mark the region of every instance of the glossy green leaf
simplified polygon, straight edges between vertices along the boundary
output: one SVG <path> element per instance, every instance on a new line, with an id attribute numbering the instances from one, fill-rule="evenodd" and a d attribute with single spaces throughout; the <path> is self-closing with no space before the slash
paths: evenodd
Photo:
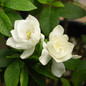
<path id="1" fill-rule="evenodd" d="M 6 67 L 11 64 L 14 60 L 14 59 L 2 58 L 0 58 L 0 67 Z"/>
<path id="2" fill-rule="evenodd" d="M 39 63 L 37 64 L 32 66 L 33 70 L 34 70 L 39 73 L 52 79 L 58 79 L 54 76 L 52 75 L 54 74 L 52 74 L 49 66 L 43 66 Z"/>
<path id="3" fill-rule="evenodd" d="M 36 72 L 32 71 L 30 73 L 33 80 L 40 86 L 46 86 L 46 80 L 45 76 L 42 75 Z"/>
<path id="4" fill-rule="evenodd" d="M 81 62 L 80 62 L 77 67 L 75 72 L 73 74 L 72 79 L 74 86 L 82 86 L 83 83 L 86 79 L 86 60 L 85 60 Z"/>
<path id="5" fill-rule="evenodd" d="M 0 0 L 0 1 L 3 5 L 6 1 L 7 0 Z"/>
<path id="6" fill-rule="evenodd" d="M 8 56 L 14 53 L 11 49 L 0 49 L 0 58 L 6 58 L 6 56 Z"/>
<path id="7" fill-rule="evenodd" d="M 6 12 L 6 14 L 9 18 L 13 26 L 14 26 L 15 21 L 17 20 L 21 20 L 22 18 L 17 12 L 13 11 L 10 11 Z"/>
<path id="8" fill-rule="evenodd" d="M 63 3 L 59 1 L 56 1 L 51 4 L 55 7 L 64 7 L 64 4 Z"/>
<path id="9" fill-rule="evenodd" d="M 48 0 L 37 0 L 41 3 L 44 4 L 48 4 Z"/>
<path id="10" fill-rule="evenodd" d="M 9 56 L 6 56 L 6 58 L 20 58 L 20 54 L 13 54 Z"/>
<path id="11" fill-rule="evenodd" d="M 4 12 L 0 12 L 0 31 L 3 35 L 10 36 L 11 36 L 10 30 L 11 32 L 12 29 L 12 25 L 9 18 L 8 17 Z"/>
<path id="12" fill-rule="evenodd" d="M 5 4 L 6 7 L 16 10 L 25 11 L 30 11 L 38 8 L 34 5 L 32 3 L 30 0 L 7 0 L 7 2 Z"/>
<path id="13" fill-rule="evenodd" d="M 71 59 L 65 62 L 64 63 L 65 67 L 68 69 L 73 71 L 77 69 L 76 68 L 80 62 L 80 60 L 76 59 Z"/>
<path id="14" fill-rule="evenodd" d="M 61 83 L 62 81 L 63 86 L 71 86 L 68 80 L 64 78 L 61 78 Z"/>
<path id="15" fill-rule="evenodd" d="M 43 48 L 41 41 L 40 40 L 38 44 L 37 44 L 35 48 L 37 53 L 38 53 L 40 56 Z"/>
<path id="16" fill-rule="evenodd" d="M 53 3 L 54 0 L 37 0 L 41 3 L 44 4 L 48 4 Z"/>
<path id="17" fill-rule="evenodd" d="M 15 62 L 7 67 L 7 68 L 4 75 L 5 82 L 6 86 L 17 86 L 18 84 L 20 71 L 19 61 L 17 61 Z"/>
<path id="18" fill-rule="evenodd" d="M 52 8 L 48 7 L 46 8 L 42 11 L 42 12 L 40 16 L 40 19 L 39 19 L 42 31 L 44 34 L 44 35 L 48 37 L 49 33 L 53 30 L 55 26 L 59 24 L 59 15 L 55 8 Z"/>
<path id="19" fill-rule="evenodd" d="M 35 16 L 39 14 L 40 14 L 40 13 L 43 8 L 43 4 L 39 3 L 38 0 L 30 0 L 37 8 L 37 9 L 30 11 L 30 15 L 31 14 Z"/>
<path id="20" fill-rule="evenodd" d="M 86 74 L 86 60 L 82 61 L 82 62 L 78 64 L 76 71 L 76 72 L 80 74 L 81 73 L 82 74 Z"/>
<path id="21" fill-rule="evenodd" d="M 28 71 L 26 67 L 23 67 L 21 71 L 20 78 L 20 82 L 21 86 L 27 86 L 28 84 Z"/>
<path id="22" fill-rule="evenodd" d="M 78 72 L 78 74 L 75 72 L 74 71 L 72 78 L 73 86 L 83 86 L 81 85 L 85 82 L 86 78 L 86 75 L 84 74 L 79 74 Z"/>
<path id="23" fill-rule="evenodd" d="M 82 35 L 81 38 L 82 36 L 82 40 L 85 44 L 86 42 L 86 35 Z"/>
<path id="24" fill-rule="evenodd" d="M 66 3 L 65 2 L 64 7 L 61 7 L 57 8 L 57 12 L 59 12 L 60 16 L 65 17 L 63 18 L 74 19 L 80 18 L 85 16 L 85 10 L 78 6 L 70 3 Z"/>

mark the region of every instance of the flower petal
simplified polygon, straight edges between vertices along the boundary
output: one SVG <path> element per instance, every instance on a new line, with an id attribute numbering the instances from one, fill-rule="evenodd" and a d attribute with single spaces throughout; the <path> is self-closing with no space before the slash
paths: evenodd
<path id="1" fill-rule="evenodd" d="M 47 48 L 47 45 L 44 40 L 45 38 L 45 37 L 42 33 L 41 35 L 41 42 L 43 46 L 43 48 Z"/>
<path id="2" fill-rule="evenodd" d="M 23 52 L 20 57 L 22 58 L 20 59 L 25 59 L 32 55 L 35 49 L 35 47 L 32 47 L 28 49 Z"/>
<path id="3" fill-rule="evenodd" d="M 21 40 L 20 40 L 16 31 L 17 30 L 11 30 L 11 32 L 13 39 L 17 42 L 23 41 Z"/>
<path id="4" fill-rule="evenodd" d="M 78 59 L 82 57 L 78 55 L 77 55 L 72 55 L 73 60 L 74 59 Z"/>
<path id="5" fill-rule="evenodd" d="M 35 23 L 37 25 L 39 25 L 39 22 L 38 21 L 34 16 L 30 15 L 26 18 L 27 21 L 31 21 Z"/>
<path id="6" fill-rule="evenodd" d="M 40 38 L 40 33 L 36 32 L 31 34 L 31 38 L 33 41 L 34 45 L 35 45 L 39 42 Z"/>
<path id="7" fill-rule="evenodd" d="M 44 49 L 42 50 L 42 54 L 39 58 L 39 61 L 44 65 L 46 65 L 49 61 L 51 58 L 51 57 L 46 49 Z"/>
<path id="8" fill-rule="evenodd" d="M 18 49 L 16 47 L 16 43 L 18 42 L 14 41 L 14 40 L 12 37 L 8 38 L 7 42 L 6 43 L 7 46 L 8 44 L 8 46 Z"/>
<path id="9" fill-rule="evenodd" d="M 50 41 L 51 40 L 56 36 L 60 36 L 63 35 L 64 31 L 63 27 L 61 25 L 57 25 L 50 34 L 49 37 Z"/>
<path id="10" fill-rule="evenodd" d="M 17 28 L 18 23 L 22 20 L 16 20 L 14 26 L 14 30 L 18 29 Z"/>
<path id="11" fill-rule="evenodd" d="M 54 60 L 53 59 L 51 70 L 54 76 L 55 75 L 57 77 L 61 77 L 64 72 L 65 74 L 65 67 L 63 63 L 58 63 Z"/>
<path id="12" fill-rule="evenodd" d="M 53 57 L 53 59 L 57 62 L 63 62 L 69 60 L 71 57 L 72 59 L 72 54 L 69 54 L 63 57 L 59 58 L 57 58 L 57 59 Z"/>

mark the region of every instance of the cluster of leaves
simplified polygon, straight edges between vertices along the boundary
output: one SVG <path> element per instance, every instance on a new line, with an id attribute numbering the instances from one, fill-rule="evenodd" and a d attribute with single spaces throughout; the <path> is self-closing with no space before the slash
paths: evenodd
<path id="1" fill-rule="evenodd" d="M 61 15 L 63 18 L 72 19 L 77 19 L 85 16 L 85 10 L 80 7 L 75 5 L 71 3 L 62 3 L 61 1 L 49 0 L 0 0 L 0 39 L 2 36 L 9 37 L 11 36 L 10 31 L 13 29 L 15 20 L 18 20 L 23 18 L 20 16 L 23 11 L 27 13 L 23 15 L 27 17 L 28 12 L 33 15 L 39 15 L 40 13 L 39 21 L 41 26 L 40 26 L 43 33 L 47 38 L 49 34 L 52 31 L 55 26 L 59 24 Z M 4 79 L 5 79 L 6 86 L 17 86 L 18 84 L 21 86 L 28 86 L 26 85 L 33 86 L 46 86 L 46 77 L 53 78 L 51 79 L 56 79 L 58 78 L 54 77 L 50 71 L 50 67 L 51 63 L 50 63 L 46 66 L 42 66 L 38 61 L 38 56 L 39 58 L 40 54 L 39 52 L 42 50 L 42 46 L 40 42 L 39 43 L 36 47 L 35 52 L 32 56 L 25 60 L 21 60 L 19 56 L 22 51 L 23 50 L 17 51 L 19 50 L 9 49 L 0 49 L 0 73 L 3 72 L 3 69 L 6 68 L 4 75 Z M 81 86 L 84 81 L 85 81 L 86 77 L 86 61 L 74 60 L 72 59 L 64 63 L 66 67 L 69 70 L 74 72 L 72 73 L 71 71 L 73 84 L 75 86 Z M 70 86 L 70 85 L 69 81 L 65 78 L 61 78 L 61 82 L 62 82 L 64 86 Z M 1 74 L 0 76 L 1 78 Z"/>

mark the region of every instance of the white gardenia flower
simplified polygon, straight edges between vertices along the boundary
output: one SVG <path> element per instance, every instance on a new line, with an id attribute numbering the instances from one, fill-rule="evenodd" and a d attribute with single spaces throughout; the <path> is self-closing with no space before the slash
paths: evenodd
<path id="1" fill-rule="evenodd" d="M 30 56 L 30 54 L 31 56 L 33 52 L 34 52 L 36 44 L 39 42 L 41 34 L 40 36 L 40 28 L 38 20 L 34 17 L 30 15 L 24 20 L 17 20 L 15 21 L 14 30 L 11 30 L 12 37 L 8 38 L 7 42 L 6 43 L 7 45 L 16 49 L 24 49 L 25 50 L 20 57 L 23 59 L 24 59 Z"/>
<path id="2" fill-rule="evenodd" d="M 49 39 L 49 43 L 48 41 L 46 45 L 44 41 L 43 45 L 44 49 L 43 48 L 42 53 L 40 57 L 39 56 L 39 61 L 44 65 L 46 65 L 52 57 L 53 59 L 51 70 L 54 75 L 58 77 L 61 77 L 62 75 L 65 71 L 65 67 L 63 63 L 62 62 L 66 61 L 71 58 L 72 58 L 72 51 L 74 47 L 74 44 L 73 44 L 69 42 L 68 41 L 68 36 L 64 34 L 63 36 L 64 30 L 62 27 L 63 26 L 58 25 L 58 27 L 57 25 L 51 33 L 50 32 Z M 75 55 L 75 58 L 79 58 L 82 56 Z M 74 55 L 73 56 L 74 58 Z"/>

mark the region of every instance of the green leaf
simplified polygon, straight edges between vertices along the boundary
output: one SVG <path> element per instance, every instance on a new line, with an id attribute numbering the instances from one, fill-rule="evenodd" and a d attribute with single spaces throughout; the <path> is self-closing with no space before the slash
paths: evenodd
<path id="1" fill-rule="evenodd" d="M 6 56 L 6 58 L 20 58 L 20 54 L 13 54 L 9 56 Z"/>
<path id="2" fill-rule="evenodd" d="M 81 38 L 82 36 L 82 40 L 85 44 L 86 42 L 86 35 L 82 35 Z"/>
<path id="3" fill-rule="evenodd" d="M 40 56 L 43 48 L 41 41 L 38 41 L 40 42 L 36 45 L 36 49 L 35 47 L 37 53 L 38 53 Z"/>
<path id="4" fill-rule="evenodd" d="M 68 80 L 64 78 L 61 78 L 61 83 L 62 81 L 63 86 L 71 86 Z"/>
<path id="5" fill-rule="evenodd" d="M 55 8 L 53 8 L 49 7 L 50 8 L 46 7 L 48 8 L 45 8 L 42 12 L 40 16 L 40 20 L 39 18 L 40 22 L 42 31 L 44 34 L 44 35 L 48 37 L 49 33 L 53 30 L 55 26 L 59 24 L 59 17 L 58 13 L 57 13 Z"/>
<path id="6" fill-rule="evenodd" d="M 76 72 L 80 74 L 81 73 L 82 74 L 86 74 L 86 60 L 82 61 L 82 62 L 78 64 L 76 71 Z"/>
<path id="7" fill-rule="evenodd" d="M 20 82 L 21 86 L 27 86 L 28 84 L 28 69 L 25 67 L 23 67 L 21 71 L 20 78 Z"/>
<path id="8" fill-rule="evenodd" d="M 5 72 L 4 77 L 6 85 L 7 86 L 17 86 L 18 84 L 20 71 L 19 61 L 14 62 L 13 64 L 9 65 Z"/>
<path id="9" fill-rule="evenodd" d="M 44 4 L 48 4 L 48 0 L 37 0 L 41 3 Z"/>
<path id="10" fill-rule="evenodd" d="M 32 66 L 33 70 L 34 70 L 39 73 L 52 79 L 58 79 L 56 77 L 52 75 L 51 71 L 49 66 L 43 66 L 39 63 L 37 64 Z"/>
<path id="11" fill-rule="evenodd" d="M 13 11 L 8 11 L 10 12 L 6 12 L 6 14 L 9 18 L 13 26 L 14 26 L 15 21 L 17 20 L 21 20 L 22 18 L 17 12 Z"/>
<path id="12" fill-rule="evenodd" d="M 82 85 L 86 79 L 86 75 L 82 74 L 78 74 L 75 72 L 74 72 L 72 77 L 73 85 L 74 86 L 82 86 Z"/>
<path id="13" fill-rule="evenodd" d="M 78 65 L 75 72 L 73 74 L 72 79 L 74 86 L 81 86 L 86 79 L 86 60 L 85 60 L 80 63 Z"/>
<path id="14" fill-rule="evenodd" d="M 42 75 L 38 73 L 31 70 L 30 74 L 31 74 L 32 79 L 40 86 L 46 86 L 46 78 Z"/>
<path id="15" fill-rule="evenodd" d="M 0 49 L 0 58 L 6 58 L 4 57 L 14 54 L 12 53 L 16 53 L 11 50 L 13 49 Z"/>
<path id="16" fill-rule="evenodd" d="M 54 0 L 38 0 L 40 3 L 45 4 L 53 3 Z"/>
<path id="17" fill-rule="evenodd" d="M 6 2 L 6 0 L 0 0 L 0 1 L 2 4 Z"/>
<path id="18" fill-rule="evenodd" d="M 10 36 L 11 36 L 10 30 L 11 32 L 12 29 L 12 25 L 10 21 L 10 20 L 7 15 L 2 12 L 0 12 L 0 32 L 5 35 L 9 37 Z"/>
<path id="19" fill-rule="evenodd" d="M 57 8 L 57 12 L 59 12 L 60 16 L 65 17 L 63 18 L 73 19 L 77 19 L 85 16 L 85 10 L 80 7 L 70 3 L 66 3 L 65 2 L 64 7 L 61 7 Z"/>
<path id="20" fill-rule="evenodd" d="M 64 4 L 63 3 L 59 1 L 56 1 L 52 3 L 53 6 L 58 7 L 64 7 Z"/>
<path id="21" fill-rule="evenodd" d="M 20 0 L 22 1 L 18 0 L 7 0 L 7 2 L 5 4 L 6 7 L 16 10 L 25 11 L 30 11 L 36 9 L 38 8 L 34 5 L 32 3 L 30 0 Z"/>
<path id="22" fill-rule="evenodd" d="M 30 11 L 30 15 L 31 14 L 35 16 L 39 14 L 40 14 L 41 11 L 43 7 L 43 4 L 40 3 L 36 0 L 30 0 L 37 8 L 37 9 Z"/>
<path id="23" fill-rule="evenodd" d="M 11 64 L 14 60 L 14 59 L 2 58 L 0 58 L 0 67 L 6 67 Z"/>
<path id="24" fill-rule="evenodd" d="M 73 71 L 77 69 L 76 68 L 80 62 L 80 60 L 76 59 L 71 59 L 65 62 L 64 63 L 65 67 L 68 69 Z"/>

